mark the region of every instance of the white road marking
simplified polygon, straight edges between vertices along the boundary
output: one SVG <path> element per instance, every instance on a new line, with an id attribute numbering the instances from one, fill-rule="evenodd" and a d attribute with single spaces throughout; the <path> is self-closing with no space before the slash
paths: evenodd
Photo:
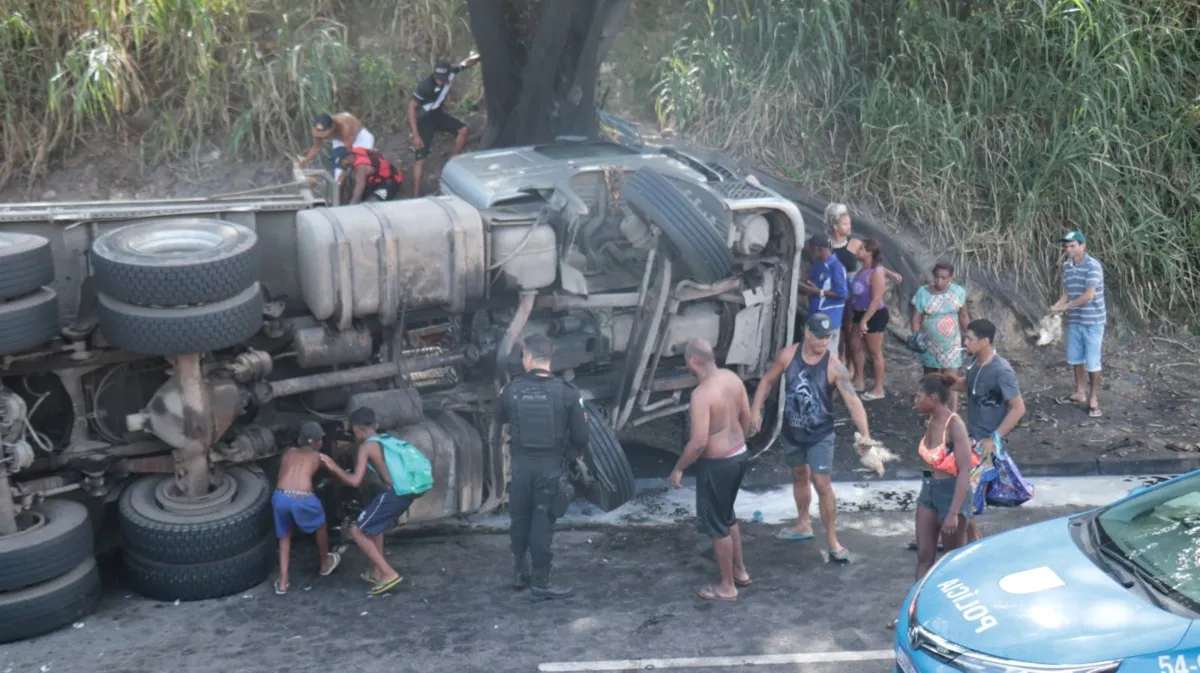
<path id="1" fill-rule="evenodd" d="M 672 669 L 734 667 L 743 666 L 875 661 L 895 660 L 894 650 L 874 650 L 813 653 L 771 654 L 743 656 L 636 659 L 582 662 L 556 662 L 539 664 L 538 671 L 544 673 L 566 673 L 612 671 L 630 671 Z"/>
<path id="2" fill-rule="evenodd" d="M 565 524 L 600 524 L 633 527 L 673 525 L 695 517 L 695 489 L 690 487 L 675 489 L 666 486 L 665 480 L 649 480 L 639 483 L 640 491 L 634 500 L 611 512 L 603 513 L 584 501 L 576 501 L 559 521 Z M 1023 509 L 1070 506 L 1088 508 L 1101 506 L 1123 497 L 1134 488 L 1164 478 L 1152 476 L 1125 477 L 1121 476 L 1090 476 L 1086 477 L 1030 478 L 1037 490 L 1034 499 L 1022 505 Z M 839 512 L 913 511 L 922 481 L 914 480 L 869 480 L 833 483 Z M 753 520 L 756 512 L 761 514 L 761 523 L 776 524 L 795 521 L 796 512 L 791 486 L 782 486 L 763 491 L 740 491 L 736 504 L 736 515 L 743 521 Z M 481 517 L 470 522 L 468 526 L 489 529 L 507 529 L 508 517 L 504 514 Z M 819 502 L 814 491 L 810 511 L 814 519 L 819 515 Z"/>

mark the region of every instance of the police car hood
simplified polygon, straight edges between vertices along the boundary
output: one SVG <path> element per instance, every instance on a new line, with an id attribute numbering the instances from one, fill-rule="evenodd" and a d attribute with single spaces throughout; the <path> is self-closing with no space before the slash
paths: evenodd
<path id="1" fill-rule="evenodd" d="M 1060 518 L 992 536 L 968 547 L 938 565 L 928 577 L 918 598 L 916 618 L 920 626 L 952 643 L 975 652 L 1028 663 L 1075 664 L 1113 660 L 1139 654 L 1169 650 L 1182 640 L 1191 622 L 1156 607 L 1097 567 L 1076 545 L 1069 532 L 1069 519 Z"/>

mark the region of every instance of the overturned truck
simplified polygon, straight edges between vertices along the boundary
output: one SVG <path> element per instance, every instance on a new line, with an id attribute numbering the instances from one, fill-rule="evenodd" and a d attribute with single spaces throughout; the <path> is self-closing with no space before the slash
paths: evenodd
<path id="1" fill-rule="evenodd" d="M 607 143 L 564 143 L 466 154 L 446 164 L 439 195 L 406 201 L 332 207 L 306 189 L 297 195 L 164 201 L 18 204 L 0 208 L 0 640 L 16 640 L 56 628 L 90 609 L 99 591 L 93 532 L 106 509 L 116 509 L 127 580 L 140 593 L 158 600 L 197 600 L 239 592 L 264 580 L 274 561 L 269 508 L 271 459 L 287 447 L 301 421 L 317 419 L 328 427 L 328 452 L 348 463 L 353 448 L 341 425 L 349 409 L 372 406 L 385 428 L 419 448 L 434 466 L 435 486 L 412 506 L 402 523 L 425 523 L 494 511 L 506 501 L 506 448 L 489 444 L 491 403 L 501 385 L 520 370 L 521 337 L 538 332 L 555 340 L 554 370 L 582 390 L 592 430 L 581 494 L 604 511 L 615 509 L 634 496 L 634 478 L 621 440 L 680 421 L 695 381 L 682 363 L 682 346 L 696 335 L 713 342 L 720 362 L 752 384 L 792 336 L 803 222 L 795 204 L 716 162 L 669 150 L 638 150 Z M 330 521 L 343 520 L 354 498 L 334 499 Z M 775 413 L 758 444 L 772 442 L 780 427 Z"/>

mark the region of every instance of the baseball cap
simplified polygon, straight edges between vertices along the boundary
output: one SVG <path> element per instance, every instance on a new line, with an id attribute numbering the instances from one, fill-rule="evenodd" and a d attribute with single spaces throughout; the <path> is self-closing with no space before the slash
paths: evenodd
<path id="1" fill-rule="evenodd" d="M 832 248 L 832 244 L 828 235 L 823 233 L 817 232 L 808 240 L 808 244 L 813 247 L 820 248 Z"/>
<path id="2" fill-rule="evenodd" d="M 328 114 L 319 114 L 314 118 L 312 126 L 314 133 L 322 137 L 328 136 L 332 133 L 333 125 L 333 118 Z"/>
<path id="3" fill-rule="evenodd" d="M 1059 240 L 1063 243 L 1072 242 L 1076 242 L 1082 244 L 1087 244 L 1087 237 L 1080 231 L 1070 231 Z"/>
<path id="4" fill-rule="evenodd" d="M 319 443 L 324 437 L 324 431 L 317 422 L 309 421 L 302 424 L 299 431 L 297 442 L 301 445 L 311 445 Z"/>
<path id="5" fill-rule="evenodd" d="M 340 146 L 333 149 L 331 153 L 331 156 L 333 164 L 340 167 L 343 161 L 350 156 L 350 152 L 343 146 Z"/>
<path id="6" fill-rule="evenodd" d="M 451 72 L 451 64 L 446 61 L 438 61 L 435 66 L 434 73 L 435 79 L 444 80 L 448 78 Z"/>
<path id="7" fill-rule="evenodd" d="M 824 339 L 831 336 L 836 330 L 833 326 L 832 320 L 826 315 L 822 313 L 814 313 L 806 321 L 805 326 L 815 337 Z"/>

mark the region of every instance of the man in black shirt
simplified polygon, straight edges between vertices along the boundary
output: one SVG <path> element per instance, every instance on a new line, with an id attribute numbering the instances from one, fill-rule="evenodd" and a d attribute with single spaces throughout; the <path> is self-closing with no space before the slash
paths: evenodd
<path id="1" fill-rule="evenodd" d="M 429 155 L 435 132 L 457 133 L 454 156 L 462 152 L 469 136 L 469 127 L 461 120 L 444 112 L 442 108 L 456 75 L 464 69 L 475 65 L 481 57 L 473 55 L 456 65 L 440 60 L 436 65 L 433 73 L 419 83 L 410 101 L 408 113 L 416 162 L 414 168 L 413 197 L 419 196 L 424 160 Z"/>
<path id="2" fill-rule="evenodd" d="M 588 426 L 582 400 L 577 389 L 550 372 L 553 349 L 553 342 L 545 335 L 532 335 L 525 340 L 522 360 L 526 373 L 512 380 L 501 391 L 495 403 L 492 442 L 499 441 L 495 431 L 507 423 L 509 429 L 511 462 L 511 480 L 509 486 L 510 538 L 515 564 L 513 587 L 519 590 L 529 586 L 532 600 L 566 598 L 573 594 L 572 588 L 555 586 L 550 583 L 552 553 L 551 545 L 556 515 L 554 504 L 559 492 L 567 463 L 581 457 L 588 444 Z M 528 562 L 527 551 L 532 558 L 532 575 Z"/>

